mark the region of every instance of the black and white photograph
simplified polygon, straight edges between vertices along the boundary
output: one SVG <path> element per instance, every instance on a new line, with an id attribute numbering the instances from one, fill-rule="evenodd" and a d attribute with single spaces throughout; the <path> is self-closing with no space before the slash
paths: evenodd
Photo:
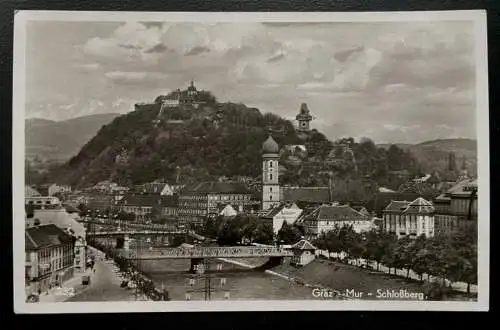
<path id="1" fill-rule="evenodd" d="M 363 13 L 192 13 L 18 11 L 15 16 L 14 53 L 13 164 L 13 235 L 15 306 L 16 313 L 44 313 L 272 310 L 489 310 L 489 135 L 486 12 L 478 11 Z"/>

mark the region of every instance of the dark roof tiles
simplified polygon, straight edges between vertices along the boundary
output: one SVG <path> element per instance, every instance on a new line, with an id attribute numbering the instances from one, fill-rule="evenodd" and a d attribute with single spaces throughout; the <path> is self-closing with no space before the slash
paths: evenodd
<path id="1" fill-rule="evenodd" d="M 31 250 L 38 249 L 44 247 L 59 245 L 73 241 L 73 237 L 66 232 L 59 228 L 53 224 L 43 225 L 26 228 L 25 235 L 25 246 L 26 250 Z"/>
<path id="2" fill-rule="evenodd" d="M 186 187 L 182 189 L 181 194 L 186 193 L 203 193 L 234 194 L 252 194 L 252 192 L 247 188 L 245 184 L 238 182 L 201 182 Z"/>

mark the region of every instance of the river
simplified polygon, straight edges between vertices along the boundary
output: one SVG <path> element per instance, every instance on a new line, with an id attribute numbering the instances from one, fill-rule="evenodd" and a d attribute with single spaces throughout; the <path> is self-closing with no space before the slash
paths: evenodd
<path id="1" fill-rule="evenodd" d="M 211 270 L 202 275 L 191 275 L 185 270 L 189 269 L 190 260 L 169 259 L 171 260 L 149 261 L 144 260 L 140 262 L 139 267 L 159 288 L 163 287 L 169 292 L 171 300 L 186 300 L 186 292 L 191 300 L 204 300 L 208 288 L 207 277 L 210 277 L 210 294 L 212 300 L 218 300 L 225 299 L 227 294 L 231 300 L 297 300 L 312 299 L 311 288 L 299 285 L 282 278 L 257 270 L 248 269 L 215 259 L 211 259 L 210 266 Z M 219 271 L 218 267 L 223 267 Z"/>

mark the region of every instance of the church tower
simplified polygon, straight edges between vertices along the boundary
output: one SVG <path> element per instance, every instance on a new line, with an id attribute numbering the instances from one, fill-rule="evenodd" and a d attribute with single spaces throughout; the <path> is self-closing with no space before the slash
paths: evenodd
<path id="1" fill-rule="evenodd" d="M 310 121 L 312 120 L 312 116 L 311 116 L 308 108 L 306 103 L 302 103 L 300 109 L 299 114 L 295 117 L 298 122 L 298 130 L 301 131 L 309 131 L 310 129 Z"/>
<path id="2" fill-rule="evenodd" d="M 279 175 L 279 147 L 270 134 L 268 138 L 263 144 L 262 153 L 263 166 L 262 175 L 262 210 L 268 210 L 280 204 L 280 189 L 278 177 Z"/>

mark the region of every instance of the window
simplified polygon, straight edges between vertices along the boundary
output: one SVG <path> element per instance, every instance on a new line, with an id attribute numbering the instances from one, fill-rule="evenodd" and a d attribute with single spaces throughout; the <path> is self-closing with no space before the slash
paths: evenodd
<path id="1" fill-rule="evenodd" d="M 269 179 L 272 180 L 272 174 L 269 174 Z"/>
<path id="2" fill-rule="evenodd" d="M 272 168 L 273 167 L 273 163 L 271 160 L 269 163 L 269 167 Z"/>
<path id="3" fill-rule="evenodd" d="M 272 195 L 268 196 L 270 197 L 270 200 L 272 200 Z"/>
<path id="4" fill-rule="evenodd" d="M 270 192 L 272 192 L 272 187 L 270 187 Z"/>

